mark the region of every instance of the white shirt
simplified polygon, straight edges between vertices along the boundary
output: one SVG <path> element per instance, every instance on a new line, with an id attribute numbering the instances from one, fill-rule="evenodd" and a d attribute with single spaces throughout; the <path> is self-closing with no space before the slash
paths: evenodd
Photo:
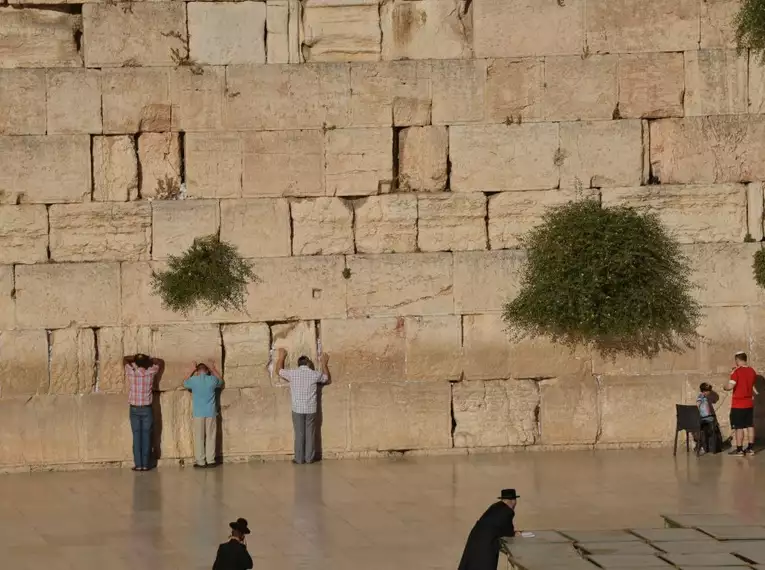
<path id="1" fill-rule="evenodd" d="M 280 369 L 279 376 L 290 383 L 292 408 L 292 412 L 303 414 L 313 414 L 317 412 L 317 385 L 326 383 L 328 379 L 327 375 L 303 365 L 295 369 Z"/>

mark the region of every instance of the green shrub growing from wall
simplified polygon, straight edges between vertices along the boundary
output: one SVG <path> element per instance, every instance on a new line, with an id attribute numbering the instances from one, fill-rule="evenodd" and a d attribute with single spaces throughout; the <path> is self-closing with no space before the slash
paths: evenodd
<path id="1" fill-rule="evenodd" d="M 736 30 L 736 41 L 739 53 L 749 50 L 758 55 L 761 64 L 765 61 L 765 0 L 741 0 L 740 8 L 735 18 L 734 23 Z"/>
<path id="2" fill-rule="evenodd" d="M 606 356 L 621 354 L 652 357 L 662 350 L 679 351 L 694 344 L 701 309 L 691 294 L 690 267 L 677 242 L 670 237 L 656 215 L 640 213 L 628 207 L 602 207 L 597 199 L 582 199 L 548 211 L 540 224 L 521 240 L 529 255 L 523 270 L 521 293 L 504 307 L 504 318 L 514 339 L 543 336 L 568 346 L 588 345 Z"/>
<path id="3" fill-rule="evenodd" d="M 757 284 L 761 287 L 765 288 L 765 249 L 761 248 L 756 252 L 754 256 L 753 267 L 755 280 Z"/>

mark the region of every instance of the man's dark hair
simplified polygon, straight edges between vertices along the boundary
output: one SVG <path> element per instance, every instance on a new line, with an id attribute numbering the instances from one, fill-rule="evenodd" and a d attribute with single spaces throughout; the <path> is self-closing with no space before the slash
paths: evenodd
<path id="1" fill-rule="evenodd" d="M 134 361 L 137 366 L 141 368 L 146 369 L 150 368 L 153 364 L 151 358 L 144 354 L 139 354 L 135 355 Z"/>
<path id="2" fill-rule="evenodd" d="M 735 358 L 743 362 L 747 362 L 748 358 L 747 359 L 747 354 L 743 352 L 738 352 L 737 354 L 736 352 Z"/>
<path id="3" fill-rule="evenodd" d="M 199 363 L 196 368 L 196 372 L 206 374 L 208 375 L 212 373 L 211 372 L 210 368 L 204 363 Z"/>
<path id="4" fill-rule="evenodd" d="M 712 386 L 708 383 L 706 382 L 702 382 L 699 387 L 700 392 L 712 391 Z"/>
<path id="5" fill-rule="evenodd" d="M 297 362 L 299 367 L 300 366 L 306 366 L 310 368 L 312 368 L 312 362 L 310 358 L 304 355 L 300 356 Z"/>

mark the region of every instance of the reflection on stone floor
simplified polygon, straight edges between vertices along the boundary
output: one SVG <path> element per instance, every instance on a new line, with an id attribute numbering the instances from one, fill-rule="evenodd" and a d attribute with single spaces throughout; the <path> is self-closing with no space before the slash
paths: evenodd
<path id="1" fill-rule="evenodd" d="M 209 471 L 169 468 L 142 474 L 119 470 L 9 475 L 0 477 L 0 558 L 6 568 L 55 570 L 126 569 L 139 566 L 155 570 L 210 569 L 217 544 L 226 538 L 227 522 L 241 516 L 248 518 L 253 531 L 248 544 L 259 568 L 274 570 L 322 570 L 455 569 L 468 531 L 501 487 L 516 487 L 522 496 L 517 513 L 518 527 L 577 532 L 603 556 L 610 556 L 606 535 L 584 531 L 604 529 L 650 529 L 664 526 L 659 513 L 716 514 L 705 523 L 723 535 L 734 520 L 740 525 L 757 525 L 765 496 L 760 456 L 748 458 L 678 456 L 676 461 L 668 450 L 573 452 L 418 458 L 400 460 L 332 461 L 300 468 L 288 463 L 233 464 Z M 673 547 L 676 555 L 690 554 L 682 548 Z"/>

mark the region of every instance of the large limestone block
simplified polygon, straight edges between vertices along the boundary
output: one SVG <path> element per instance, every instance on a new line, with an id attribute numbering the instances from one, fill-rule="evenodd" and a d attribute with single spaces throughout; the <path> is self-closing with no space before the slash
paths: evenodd
<path id="1" fill-rule="evenodd" d="M 12 264 L 17 263 L 34 263 L 47 261 L 48 233 L 48 214 L 44 205 L 9 205 L 0 207 L 0 263 Z"/>
<path id="2" fill-rule="evenodd" d="M 545 58 L 530 57 L 518 59 L 499 59 L 493 60 L 488 64 L 486 80 L 486 95 L 487 117 L 490 122 L 520 121 L 527 120 L 541 120 L 544 116 L 543 99 L 545 87 Z"/>
<path id="3" fill-rule="evenodd" d="M 297 255 L 328 255 L 354 252 L 353 217 L 353 207 L 351 202 L 338 198 L 316 198 L 295 201 L 290 204 L 290 208 L 292 220 L 292 254 Z"/>
<path id="4" fill-rule="evenodd" d="M 172 113 L 171 121 L 173 130 L 184 131 L 206 131 L 222 129 L 224 100 L 225 96 L 225 67 L 206 66 L 202 68 L 182 66 L 170 70 L 168 75 L 169 83 L 169 96 L 172 108 Z M 204 70 L 200 74 L 199 69 Z"/>
<path id="5" fill-rule="evenodd" d="M 700 342 L 694 346 L 686 348 L 681 352 L 663 351 L 651 358 L 622 356 L 610 357 L 603 356 L 594 349 L 592 353 L 594 373 L 612 376 L 645 376 L 643 375 L 693 373 L 705 370 L 702 360 L 702 352 Z"/>
<path id="6" fill-rule="evenodd" d="M 122 202 L 137 198 L 138 190 L 138 162 L 136 145 L 134 139 L 129 136 L 97 136 L 92 139 L 93 162 L 93 200 L 102 202 L 113 201 Z"/>
<path id="7" fill-rule="evenodd" d="M 12 265 L 0 265 L 0 330 L 7 330 L 15 328 L 14 269 Z"/>
<path id="8" fill-rule="evenodd" d="M 749 99 L 748 112 L 752 114 L 762 114 L 765 110 L 765 65 L 760 64 L 759 57 L 757 54 L 750 54 L 749 61 L 748 98 Z"/>
<path id="9" fill-rule="evenodd" d="M 382 57 L 387 60 L 402 59 L 451 59 L 470 58 L 472 54 L 472 15 L 470 11 L 471 3 L 463 0 L 422 0 L 413 2 L 408 0 L 396 0 L 382 4 L 380 13 L 382 37 Z"/>
<path id="10" fill-rule="evenodd" d="M 126 398 L 121 394 L 93 394 L 83 396 L 77 400 L 79 411 L 79 430 L 80 458 L 82 462 L 93 462 L 126 461 L 132 458 L 132 436 L 127 419 L 127 405 Z M 157 426 L 155 433 L 159 430 Z"/>
<path id="11" fill-rule="evenodd" d="M 352 385 L 350 390 L 350 450 L 397 450 L 450 448 L 451 444 L 450 386 L 447 382 L 399 383 L 366 383 Z"/>
<path id="12" fill-rule="evenodd" d="M 291 11 L 290 0 L 267 0 L 266 13 L 266 34 L 267 46 L 266 50 L 268 63 L 272 63 L 283 64 L 290 63 L 290 46 L 291 42 L 290 33 L 290 21 Z M 297 13 L 292 13 L 292 18 L 297 19 Z M 298 4 L 293 2 L 293 6 L 298 6 Z"/>
<path id="13" fill-rule="evenodd" d="M 504 304 L 515 297 L 520 291 L 522 271 L 526 258 L 525 252 L 520 250 L 506 250 L 508 251 L 470 252 L 459 252 L 454 254 L 454 279 L 455 313 L 462 314 L 498 312 L 503 309 Z"/>
<path id="14" fill-rule="evenodd" d="M 583 47 L 582 37 L 584 29 L 585 7 L 585 0 L 568 0 L 562 4 L 554 0 L 485 0 L 476 3 L 473 10 L 474 26 L 474 44 L 476 57 L 517 57 L 537 55 L 581 54 Z"/>
<path id="15" fill-rule="evenodd" d="M 747 184 L 747 204 L 748 232 L 755 241 L 762 241 L 765 228 L 765 185 L 761 182 Z"/>
<path id="16" fill-rule="evenodd" d="M 243 323 L 239 324 L 222 325 L 221 330 L 225 358 L 223 374 L 226 388 L 236 388 L 271 385 L 266 370 L 268 364 L 270 335 L 269 328 L 265 323 Z"/>
<path id="17" fill-rule="evenodd" d="M 321 334 L 323 349 L 330 353 L 330 368 L 333 382 L 341 385 L 360 382 L 386 382 L 404 379 L 406 362 L 405 353 L 406 342 L 405 323 L 403 318 L 376 318 L 374 319 L 328 319 L 321 321 Z"/>
<path id="18" fill-rule="evenodd" d="M 102 83 L 103 127 L 104 133 L 114 134 L 170 131 L 172 108 L 169 91 L 168 69 L 131 68 L 105 69 L 102 73 Z"/>
<path id="19" fill-rule="evenodd" d="M 480 122 L 484 120 L 486 115 L 487 71 L 488 65 L 487 60 L 437 60 L 432 63 L 432 124 L 454 124 Z"/>
<path id="20" fill-rule="evenodd" d="M 16 267 L 16 295 L 17 317 L 19 326 L 26 328 L 42 327 L 47 328 L 65 327 L 74 324 L 88 326 L 105 326 L 118 324 L 120 314 L 119 292 L 120 268 L 117 263 L 59 263 L 52 264 Z"/>
<path id="21" fill-rule="evenodd" d="M 402 253 L 415 251 L 417 247 L 418 223 L 418 204 L 416 196 L 401 194 L 390 194 L 358 199 L 353 202 L 354 215 L 355 245 L 357 253 Z"/>
<path id="22" fill-rule="evenodd" d="M 637 53 L 620 55 L 618 68 L 619 98 L 619 116 L 625 118 L 649 118 L 676 117 L 684 115 L 683 104 L 685 93 L 685 71 L 683 53 Z"/>
<path id="23" fill-rule="evenodd" d="M 191 459 L 194 454 L 193 427 L 193 409 L 191 395 L 185 391 L 173 391 L 156 394 L 153 401 L 153 408 L 155 425 L 161 424 L 161 430 L 154 431 L 153 440 L 155 452 L 162 458 L 172 458 Z M 215 450 L 220 454 L 220 449 Z"/>
<path id="24" fill-rule="evenodd" d="M 412 127 L 404 129 L 398 133 L 399 155 L 399 177 L 398 184 L 402 190 L 427 191 L 441 191 L 445 188 L 448 176 L 447 160 L 449 139 L 447 128 L 442 126 L 428 126 L 424 127 Z"/>
<path id="25" fill-rule="evenodd" d="M 749 361 L 756 367 L 758 362 L 762 362 L 765 357 L 763 349 L 763 341 L 765 337 L 765 309 L 759 306 L 746 307 L 748 322 L 747 330 L 748 337 L 744 343 L 741 338 L 741 331 L 737 330 L 731 338 L 719 342 L 719 349 L 709 355 L 710 369 L 715 370 L 721 370 L 729 374 L 732 366 L 730 362 L 730 354 L 727 355 L 727 362 L 723 350 L 729 347 L 736 340 L 742 343 L 733 351 L 748 350 Z M 712 327 L 721 320 L 727 319 L 716 338 L 720 339 L 726 330 L 734 327 L 740 323 L 738 312 L 721 307 L 716 314 L 707 309 L 709 324 L 701 329 L 706 332 L 707 327 L 711 331 Z M 726 347 L 726 340 L 731 344 Z"/>
<path id="26" fill-rule="evenodd" d="M 461 320 L 459 316 L 447 315 L 449 316 L 407 317 L 404 325 L 406 336 L 405 369 L 405 376 L 407 380 L 432 380 L 436 381 L 451 380 L 458 380 L 461 375 L 461 350 L 462 335 Z"/>
<path id="27" fill-rule="evenodd" d="M 281 348 L 287 352 L 285 363 L 286 368 L 297 368 L 300 356 L 306 356 L 311 359 L 317 369 L 320 367 L 317 356 L 317 336 L 316 323 L 312 321 L 293 321 L 291 322 L 271 325 L 270 330 L 271 344 L 277 350 Z M 277 382 L 282 381 L 275 376 L 273 381 Z"/>
<path id="28" fill-rule="evenodd" d="M 213 361 L 220 371 L 221 364 L 222 344 L 219 327 L 215 325 L 194 324 L 188 325 L 165 326 L 152 329 L 152 355 L 165 361 L 161 376 L 158 380 L 158 388 L 162 391 L 174 390 L 180 387 L 191 371 L 194 361 L 209 364 Z"/>
<path id="29" fill-rule="evenodd" d="M 173 255 L 177 256 L 182 254 L 192 245 L 194 238 L 216 235 L 220 226 L 218 201 L 213 200 L 157 200 L 152 203 L 152 259 L 163 259 Z"/>
<path id="30" fill-rule="evenodd" d="M 530 445 L 536 443 L 540 435 L 536 417 L 540 400 L 538 387 L 531 380 L 498 380 L 486 382 L 461 382 L 452 386 L 453 413 L 456 424 L 454 431 L 454 446 L 458 448 L 495 447 Z"/>
<path id="31" fill-rule="evenodd" d="M 722 184 L 720 185 L 699 186 L 687 185 L 682 186 L 664 185 L 656 185 L 633 188 L 618 188 L 605 190 L 602 194 L 603 205 L 633 207 L 639 210 L 656 213 L 664 224 L 680 243 L 736 242 L 742 243 L 747 233 L 747 198 L 745 186 L 734 184 Z"/>
<path id="32" fill-rule="evenodd" d="M 760 245 L 753 244 L 701 244 L 685 246 L 684 253 L 688 256 L 693 272 L 690 279 L 697 287 L 693 294 L 703 306 L 736 305 L 755 305 L 763 302 L 763 293 L 752 277 L 752 259 Z"/>
<path id="33" fill-rule="evenodd" d="M 325 184 L 327 194 L 335 196 L 373 195 L 390 188 L 393 182 L 393 131 L 389 128 L 367 128 L 365 129 L 343 129 L 331 130 L 326 133 L 325 150 Z"/>
<path id="34" fill-rule="evenodd" d="M 700 40 L 699 45 L 700 49 L 717 48 L 735 48 L 735 19 L 740 7 L 740 0 L 707 0 L 701 4 Z"/>
<path id="35" fill-rule="evenodd" d="M 301 130 L 297 131 L 281 131 L 245 133 L 243 137 L 243 164 L 244 171 L 242 180 L 244 196 L 322 196 L 324 192 L 324 136 L 320 130 Z"/>
<path id="36" fill-rule="evenodd" d="M 46 83 L 44 70 L 20 69 L 0 69 L 0 134 L 5 135 L 32 134 L 46 134 Z"/>
<path id="37" fill-rule="evenodd" d="M 180 137 L 178 133 L 141 133 L 138 137 L 138 156 L 140 167 L 140 185 L 142 198 L 159 197 L 162 192 L 161 184 L 165 186 L 165 191 L 174 185 L 179 187 L 181 175 L 181 160 Z"/>
<path id="38" fill-rule="evenodd" d="M 0 348 L 4 357 L 0 360 L 0 397 L 5 398 L 15 396 L 24 396 L 47 392 L 49 385 L 48 358 L 48 347 L 47 334 L 45 330 L 28 330 L 24 331 L 0 331 Z"/>
<path id="39" fill-rule="evenodd" d="M 425 252 L 436 251 L 450 251 L 483 250 L 487 248 L 486 225 L 487 199 L 482 193 L 468 193 L 464 194 L 444 193 L 418 197 L 418 245 L 420 250 Z"/>
<path id="40" fill-rule="evenodd" d="M 55 330 L 50 333 L 50 377 L 49 394 L 83 394 L 90 393 L 95 386 L 96 374 L 96 342 L 93 329 L 66 328 Z"/>
<path id="41" fill-rule="evenodd" d="M 258 1 L 246 1 L 242 2 L 205 2 L 193 3 L 188 6 L 188 25 L 190 60 L 200 64 L 225 65 L 236 64 L 254 64 L 265 63 L 266 57 L 265 35 L 266 31 L 266 3 Z"/>
<path id="42" fill-rule="evenodd" d="M 700 28 L 700 3 L 695 0 L 680 0 L 668 3 L 664 0 L 588 0 L 586 10 L 586 40 L 588 49 L 595 53 L 663 52 L 693 50 L 698 48 Z"/>
<path id="43" fill-rule="evenodd" d="M 45 7 L 37 8 L 21 8 L 5 6 L 0 8 L 0 67 L 82 67 L 82 58 L 78 49 L 78 37 L 82 29 L 82 15 Z"/>
<path id="44" fill-rule="evenodd" d="M 429 253 L 427 254 L 394 254 L 370 256 L 353 256 L 347 258 L 347 264 L 351 273 L 348 282 L 347 308 L 349 316 L 355 317 L 366 316 L 380 316 L 437 315 L 450 314 L 454 307 L 452 275 L 452 255 L 445 253 Z"/>
<path id="45" fill-rule="evenodd" d="M 13 198 L 11 203 L 60 203 L 89 201 L 91 192 L 90 141 L 88 135 L 50 135 L 46 136 L 0 136 L 0 195 Z"/>
<path id="46" fill-rule="evenodd" d="M 570 445 L 593 444 L 597 439 L 599 427 L 598 414 L 598 389 L 596 379 L 590 374 L 582 375 L 565 375 L 538 383 L 540 391 L 539 426 L 541 443 L 545 445 Z"/>
<path id="47" fill-rule="evenodd" d="M 184 157 L 185 161 L 187 191 L 190 196 L 197 198 L 229 198 L 240 197 L 242 193 L 242 141 L 239 133 L 188 133 L 185 137 Z"/>
<path id="48" fill-rule="evenodd" d="M 700 339 L 697 344 L 700 354 L 700 362 L 699 371 L 717 374 L 730 374 L 735 353 L 743 350 L 752 356 L 751 351 L 758 348 L 758 341 L 761 337 L 762 321 L 751 319 L 752 314 L 758 316 L 762 312 L 759 307 L 721 306 L 721 307 L 704 307 L 699 330 Z"/>
<path id="49" fill-rule="evenodd" d="M 713 116 L 658 120 L 650 123 L 650 155 L 653 175 L 663 184 L 705 184 L 731 182 L 746 182 L 765 179 L 765 116 Z"/>
<path id="50" fill-rule="evenodd" d="M 643 143 L 641 122 L 637 120 L 624 120 L 620 121 L 598 121 L 565 123 L 560 125 L 560 156 L 562 160 L 560 179 L 561 187 L 575 188 L 578 179 L 585 188 L 641 185 L 643 175 Z"/>
<path id="51" fill-rule="evenodd" d="M 291 236 L 290 209 L 287 201 L 282 199 L 257 198 L 259 199 L 223 200 L 220 205 L 220 235 L 221 239 L 237 247 L 240 254 L 245 257 L 272 257 L 289 256 L 291 252 Z"/>
<path id="52" fill-rule="evenodd" d="M 86 204 L 72 204 L 54 205 L 49 208 L 50 226 L 50 249 L 51 259 L 55 261 L 118 261 L 148 259 L 150 253 L 152 229 L 151 206 L 144 202 L 95 202 Z"/>
<path id="53" fill-rule="evenodd" d="M 618 56 L 614 55 L 593 56 L 585 58 L 577 56 L 545 57 L 545 90 L 542 104 L 546 121 L 597 119 L 608 119 L 614 117 L 618 99 L 618 85 L 617 78 Z"/>
<path id="54" fill-rule="evenodd" d="M 184 3 L 146 2 L 131 5 L 129 11 L 116 4 L 87 4 L 83 6 L 84 33 L 86 40 L 84 44 L 85 66 L 90 67 L 153 66 L 171 66 L 179 63 L 181 59 L 188 56 L 188 37 L 186 19 L 186 7 Z"/>
<path id="55" fill-rule="evenodd" d="M 302 52 L 306 61 L 376 61 L 380 59 L 382 36 L 378 0 L 306 0 L 303 4 L 303 31 Z"/>
<path id="56" fill-rule="evenodd" d="M 496 125 L 454 126 L 449 129 L 449 154 L 451 162 L 451 190 L 457 192 L 470 192 L 545 189 L 558 187 L 559 173 L 555 162 L 559 133 L 558 123 L 528 123 L 520 125 Z"/>
<path id="57" fill-rule="evenodd" d="M 123 329 L 119 327 L 103 327 L 95 330 L 98 359 L 96 382 L 94 392 L 115 393 L 125 393 L 127 389 L 124 374 L 123 356 L 127 353 L 123 350 Z M 143 349 L 148 351 L 150 347 Z"/>
<path id="58" fill-rule="evenodd" d="M 722 115 L 747 113 L 748 63 L 746 55 L 739 56 L 735 50 L 699 50 L 685 52 L 685 79 L 686 89 L 684 103 L 686 116 Z"/>
<path id="59" fill-rule="evenodd" d="M 102 133 L 101 75 L 99 70 L 78 69 L 76 70 L 49 70 L 47 74 L 47 132 L 51 134 L 60 133 L 64 134 L 73 133 Z"/>

